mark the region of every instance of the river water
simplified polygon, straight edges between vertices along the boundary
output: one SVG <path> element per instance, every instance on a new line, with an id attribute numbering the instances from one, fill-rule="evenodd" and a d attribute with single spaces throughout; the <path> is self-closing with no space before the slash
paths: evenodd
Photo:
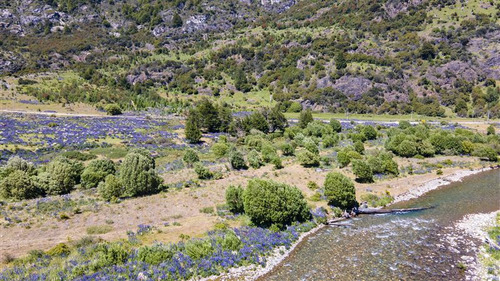
<path id="1" fill-rule="evenodd" d="M 478 247 L 481 242 L 471 238 L 455 229 L 453 225 L 467 214 L 482 213 L 489 213 L 500 209 L 500 170 L 493 170 L 465 178 L 462 182 L 454 183 L 430 192 L 419 198 L 391 206 L 395 208 L 405 208 L 427 206 L 435 206 L 435 208 L 419 212 L 395 214 L 365 215 L 346 222 L 343 227 L 329 226 L 322 229 L 299 245 L 291 255 L 268 275 L 264 276 L 262 280 L 434 280 L 466 280 L 466 273 L 457 267 L 458 264 L 472 258 L 475 254 L 474 247 Z M 463 238 L 450 241 L 449 237 L 455 235 Z"/>

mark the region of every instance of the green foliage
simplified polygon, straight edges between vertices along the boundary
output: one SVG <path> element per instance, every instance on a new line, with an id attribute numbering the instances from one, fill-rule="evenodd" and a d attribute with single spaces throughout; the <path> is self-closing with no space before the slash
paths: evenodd
<path id="1" fill-rule="evenodd" d="M 363 154 L 365 150 L 364 146 L 362 142 L 358 140 L 358 141 L 355 142 L 353 146 L 354 146 L 354 149 L 357 153 L 362 154 Z"/>
<path id="2" fill-rule="evenodd" d="M 377 133 L 376 129 L 373 126 L 369 125 L 365 125 L 367 126 L 363 126 L 361 131 L 365 138 L 369 140 L 373 140 L 377 138 Z"/>
<path id="3" fill-rule="evenodd" d="M 273 158 L 278 156 L 276 150 L 271 143 L 267 142 L 264 142 L 261 148 L 262 160 L 267 163 L 270 163 Z"/>
<path id="4" fill-rule="evenodd" d="M 415 142 L 407 140 L 404 140 L 404 141 L 400 143 L 397 149 L 398 156 L 399 155 L 403 157 L 411 157 L 415 156 L 418 152 L 417 149 L 417 145 Z"/>
<path id="5" fill-rule="evenodd" d="M 391 203 L 393 200 L 394 202 L 394 197 L 387 191 L 381 196 L 377 196 L 376 194 L 370 193 L 365 194 L 361 195 L 361 199 L 369 204 L 369 206 L 376 207 L 384 207 Z"/>
<path id="6" fill-rule="evenodd" d="M 341 132 L 342 128 L 340 121 L 337 120 L 332 118 L 331 120 L 330 118 L 330 123 L 329 123 L 333 130 L 333 131 L 338 133 Z"/>
<path id="7" fill-rule="evenodd" d="M 353 182 L 349 178 L 342 174 L 337 172 L 331 172 L 327 174 L 324 185 L 324 194 L 328 199 L 328 203 L 333 206 L 343 209 L 349 209 L 357 206 L 358 204 L 356 200 L 355 188 Z"/>
<path id="8" fill-rule="evenodd" d="M 64 243 L 60 243 L 55 246 L 47 251 L 47 254 L 54 257 L 59 256 L 65 256 L 69 255 L 71 251 L 69 247 L 69 246 Z"/>
<path id="9" fill-rule="evenodd" d="M 10 173 L 4 178 L 0 182 L 0 197 L 7 199 L 21 200 L 25 199 L 29 199 L 38 197 L 43 194 L 38 188 L 33 181 L 31 177 L 26 171 L 20 170 L 15 170 Z"/>
<path id="10" fill-rule="evenodd" d="M 82 188 L 88 189 L 97 187 L 99 183 L 105 179 L 107 175 L 113 174 L 117 171 L 114 164 L 111 160 L 105 159 L 100 160 L 95 160 L 91 161 L 87 167 L 86 166 L 81 175 L 81 184 Z"/>
<path id="11" fill-rule="evenodd" d="M 67 151 L 63 153 L 62 152 L 62 156 L 68 159 L 83 161 L 86 161 L 91 160 L 97 158 L 97 156 L 92 154 L 84 153 L 83 153 L 79 151 Z"/>
<path id="12" fill-rule="evenodd" d="M 225 143 L 219 142 L 214 144 L 213 144 L 211 148 L 212 153 L 218 158 L 222 158 L 222 157 L 226 156 L 229 150 L 229 146 Z"/>
<path id="13" fill-rule="evenodd" d="M 320 165 L 320 159 L 318 154 L 313 153 L 308 150 L 304 150 L 306 151 L 300 151 L 297 156 L 297 158 L 300 164 L 305 167 L 316 167 Z"/>
<path id="14" fill-rule="evenodd" d="M 299 118 L 299 121 L 298 126 L 303 129 L 306 128 L 309 123 L 314 121 L 312 114 L 312 110 L 308 109 L 306 110 L 301 111 Z"/>
<path id="15" fill-rule="evenodd" d="M 157 265 L 167 260 L 171 259 L 177 250 L 174 246 L 169 246 L 161 244 L 152 244 L 154 245 L 140 247 L 137 251 L 137 260 L 150 264 Z"/>
<path id="16" fill-rule="evenodd" d="M 243 195 L 244 191 L 242 187 L 240 186 L 236 186 L 230 185 L 226 191 L 225 195 L 226 201 L 228 208 L 233 214 L 239 214 L 244 212 L 244 208 Z"/>
<path id="17" fill-rule="evenodd" d="M 488 125 L 487 131 L 487 135 L 494 135 L 496 134 L 495 129 L 496 128 L 492 125 L 490 125 L 489 127 Z"/>
<path id="18" fill-rule="evenodd" d="M 132 151 L 126 155 L 120 167 L 118 174 L 119 179 L 123 186 L 123 197 L 132 197 L 156 193 L 159 189 L 159 186 L 162 181 L 155 171 L 155 161 L 147 152 L 137 151 Z"/>
<path id="19" fill-rule="evenodd" d="M 313 181 L 309 181 L 307 184 L 307 187 L 312 190 L 316 190 L 320 188 L 319 187 L 317 183 Z"/>
<path id="20" fill-rule="evenodd" d="M 357 176 L 356 180 L 360 182 L 373 182 L 373 172 L 370 166 L 365 162 L 361 160 L 353 160 L 353 173 Z"/>
<path id="21" fill-rule="evenodd" d="M 211 179 L 214 177 L 214 173 L 213 173 L 207 168 L 203 166 L 204 165 L 200 163 L 196 163 L 194 166 L 194 169 L 199 179 L 206 180 Z"/>
<path id="22" fill-rule="evenodd" d="M 330 135 L 330 134 L 323 137 L 323 141 L 322 144 L 324 148 L 328 148 L 336 146 L 339 142 L 339 138 L 337 134 L 333 135 Z"/>
<path id="23" fill-rule="evenodd" d="M 201 131 L 199 128 L 196 120 L 194 114 L 190 114 L 186 122 L 185 129 L 185 135 L 187 140 L 191 143 L 196 144 L 194 143 L 199 143 L 202 135 Z"/>
<path id="24" fill-rule="evenodd" d="M 122 114 L 122 110 L 120 106 L 117 104 L 109 104 L 105 106 L 105 110 L 108 115 L 118 115 Z"/>
<path id="25" fill-rule="evenodd" d="M 301 222 L 310 218 L 310 215 L 307 203 L 299 189 L 285 184 L 258 179 L 252 179 L 249 183 L 243 194 L 244 211 L 255 225 L 268 227 L 274 224 L 283 227 L 297 221 Z"/>
<path id="26" fill-rule="evenodd" d="M 38 177 L 37 184 L 44 190 L 46 194 L 51 195 L 59 195 L 66 194 L 72 191 L 75 185 L 80 182 L 80 176 L 83 170 L 83 165 L 79 162 L 78 162 L 64 158 L 59 158 L 52 161 L 46 166 L 45 173 L 41 173 Z"/>
<path id="27" fill-rule="evenodd" d="M 303 142 L 303 145 L 306 150 L 312 153 L 319 155 L 319 149 L 317 145 L 313 139 L 308 137 L 309 138 L 305 138 Z"/>
<path id="28" fill-rule="evenodd" d="M 489 161 L 497 161 L 498 159 L 498 155 L 496 151 L 490 146 L 489 145 L 477 144 L 474 149 L 473 154 L 473 155 L 478 157 L 487 159 Z"/>
<path id="29" fill-rule="evenodd" d="M 197 153 L 194 149 L 188 148 L 185 152 L 183 156 L 183 161 L 190 166 L 194 164 L 195 163 L 200 161 L 200 159 Z"/>
<path id="30" fill-rule="evenodd" d="M 173 16 L 172 21 L 172 27 L 177 28 L 182 27 L 183 23 L 183 21 L 179 14 L 177 13 L 176 12 Z"/>
<path id="31" fill-rule="evenodd" d="M 107 175 L 103 182 L 100 182 L 97 188 L 98 193 L 100 197 L 107 201 L 113 201 L 121 197 L 123 193 L 123 186 L 119 178 L 112 174 L 108 175 Z"/>
<path id="32" fill-rule="evenodd" d="M 287 111 L 290 112 L 297 113 L 302 111 L 302 105 L 300 103 L 296 102 L 292 102 L 290 106 Z"/>
<path id="33" fill-rule="evenodd" d="M 232 168 L 237 170 L 246 169 L 247 169 L 247 166 L 244 158 L 242 153 L 238 150 L 236 149 L 232 149 L 232 152 L 231 150 L 230 155 L 229 160 Z"/>
<path id="34" fill-rule="evenodd" d="M 284 156 L 293 156 L 295 152 L 295 148 L 289 143 L 283 143 L 281 146 L 281 150 Z"/>
<path id="35" fill-rule="evenodd" d="M 247 157 L 250 168 L 251 167 L 255 169 L 256 169 L 260 168 L 263 164 L 263 162 L 259 154 L 256 150 L 252 149 L 248 154 Z"/>
<path id="36" fill-rule="evenodd" d="M 353 159 L 361 159 L 362 157 L 359 153 L 355 151 L 350 147 L 346 147 L 342 149 L 337 153 L 337 161 L 339 165 L 340 169 L 349 165 Z"/>
<path id="37" fill-rule="evenodd" d="M 113 229 L 111 226 L 107 225 L 99 225 L 97 226 L 93 226 L 87 227 L 86 231 L 88 235 L 92 235 L 105 234 L 113 230 Z"/>

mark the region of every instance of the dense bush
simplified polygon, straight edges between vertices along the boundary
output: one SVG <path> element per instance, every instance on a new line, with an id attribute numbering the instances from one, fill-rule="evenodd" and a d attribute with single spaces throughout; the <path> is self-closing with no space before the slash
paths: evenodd
<path id="1" fill-rule="evenodd" d="M 338 135 L 336 134 L 334 135 L 327 135 L 323 137 L 323 140 L 322 144 L 324 148 L 328 148 L 333 147 L 337 145 L 338 145 L 339 141 Z"/>
<path id="2" fill-rule="evenodd" d="M 276 182 L 257 179 L 253 179 L 249 183 L 243 194 L 244 210 L 254 224 L 268 227 L 274 224 L 282 227 L 297 221 L 301 222 L 310 218 L 309 210 L 306 202 L 301 192 L 298 188 Z"/>
<path id="3" fill-rule="evenodd" d="M 229 150 L 229 146 L 225 143 L 219 142 L 214 144 L 213 144 L 211 148 L 212 153 L 218 158 L 222 158 L 222 157 L 226 156 Z"/>
<path id="4" fill-rule="evenodd" d="M 283 143 L 281 146 L 281 150 L 284 156 L 293 156 L 295 152 L 295 149 L 292 144 L 288 143 Z"/>
<path id="5" fill-rule="evenodd" d="M 38 188 L 33 181 L 31 177 L 26 171 L 20 170 L 15 170 L 0 181 L 0 197 L 7 199 L 19 200 L 35 198 L 40 196 L 41 192 Z"/>
<path id="6" fill-rule="evenodd" d="M 337 172 L 331 172 L 327 174 L 324 185 L 324 193 L 327 198 L 330 205 L 343 209 L 349 209 L 357 206 L 356 196 L 354 184 L 349 178 L 342 174 Z"/>
<path id="7" fill-rule="evenodd" d="M 256 150 L 252 149 L 248 154 L 247 157 L 250 168 L 251 167 L 255 169 L 256 169 L 260 168 L 263 164 L 263 162 L 259 154 Z"/>
<path id="8" fill-rule="evenodd" d="M 364 125 L 361 131 L 365 138 L 369 140 L 373 140 L 377 138 L 377 133 L 376 129 L 372 126 L 370 125 L 366 125 L 365 127 Z"/>
<path id="9" fill-rule="evenodd" d="M 198 126 L 197 122 L 193 113 L 190 113 L 190 114 L 186 122 L 185 129 L 185 135 L 188 142 L 195 144 L 195 143 L 199 143 L 202 135 L 200 128 Z"/>
<path id="10" fill-rule="evenodd" d="M 319 149 L 317 145 L 312 138 L 307 137 L 307 138 L 304 139 L 303 144 L 304 148 L 308 151 L 314 154 L 319 155 Z"/>
<path id="11" fill-rule="evenodd" d="M 365 148 L 362 142 L 360 141 L 356 141 L 353 146 L 355 151 L 360 154 L 364 154 Z"/>
<path id="12" fill-rule="evenodd" d="M 497 161 L 498 157 L 498 155 L 496 151 L 491 147 L 487 145 L 477 144 L 474 149 L 473 154 L 473 155 L 478 157 L 487 159 L 489 161 Z"/>
<path id="13" fill-rule="evenodd" d="M 362 159 L 362 156 L 357 152 L 353 150 L 354 149 L 350 147 L 346 147 L 342 149 L 337 153 L 337 161 L 339 165 L 340 169 L 349 165 L 353 159 Z"/>
<path id="14" fill-rule="evenodd" d="M 334 132 L 341 132 L 342 128 L 340 121 L 337 120 L 332 118 L 331 120 L 330 118 L 330 123 L 329 123 L 332 128 Z"/>
<path id="15" fill-rule="evenodd" d="M 314 121 L 312 114 L 312 110 L 308 109 L 306 110 L 301 111 L 299 118 L 299 121 L 298 126 L 301 128 L 306 128 L 309 123 Z"/>
<path id="16" fill-rule="evenodd" d="M 226 201 L 228 208 L 231 212 L 235 214 L 239 214 L 244 212 L 243 194 L 244 190 L 241 186 L 236 186 L 230 185 L 226 191 L 225 195 Z"/>
<path id="17" fill-rule="evenodd" d="M 59 195 L 66 194 L 72 191 L 76 184 L 80 183 L 80 176 L 83 170 L 83 165 L 79 162 L 74 161 L 63 158 L 59 158 L 49 163 L 45 168 L 45 172 L 38 175 L 37 182 L 38 186 L 42 188 L 48 195 Z"/>
<path id="18" fill-rule="evenodd" d="M 137 260 L 150 264 L 157 265 L 169 259 L 171 259 L 176 252 L 176 249 L 170 246 L 165 245 L 161 244 L 152 244 L 154 245 L 140 247 L 137 251 Z"/>
<path id="19" fill-rule="evenodd" d="M 233 169 L 239 170 L 243 169 L 247 169 L 247 166 L 244 158 L 242 153 L 236 149 L 233 149 L 230 153 L 230 163 Z"/>
<path id="20" fill-rule="evenodd" d="M 122 196 L 127 197 L 131 197 L 150 194 L 157 192 L 160 184 L 161 180 L 155 171 L 155 161 L 147 152 L 141 151 L 132 151 L 126 155 L 120 167 L 118 174 L 119 179 L 123 186 L 123 192 Z"/>
<path id="21" fill-rule="evenodd" d="M 353 173 L 357 176 L 356 180 L 360 182 L 373 182 L 373 172 L 370 166 L 365 162 L 361 160 L 353 160 Z"/>
<path id="22" fill-rule="evenodd" d="M 262 160 L 266 163 L 270 163 L 273 158 L 277 157 L 277 152 L 276 150 L 271 143 L 267 142 L 264 142 L 262 145 L 261 150 Z"/>
<path id="23" fill-rule="evenodd" d="M 123 187 L 119 179 L 119 178 L 112 174 L 111 174 L 107 176 L 106 177 L 104 181 L 99 183 L 97 190 L 98 190 L 98 193 L 104 200 L 111 201 L 115 200 L 121 197 L 123 193 Z"/>
<path id="24" fill-rule="evenodd" d="M 108 115 L 118 115 L 122 114 L 122 110 L 120 106 L 117 104 L 109 104 L 105 106 L 105 111 L 106 111 Z"/>
<path id="25" fill-rule="evenodd" d="M 101 159 L 103 160 L 95 160 L 91 161 L 87 167 L 86 166 L 81 175 L 81 186 L 86 189 L 93 188 L 97 187 L 99 183 L 105 179 L 107 175 L 114 174 L 116 171 L 114 163 L 110 160 Z"/>
<path id="26" fill-rule="evenodd" d="M 183 156 L 183 160 L 188 166 L 192 166 L 195 163 L 200 161 L 200 159 L 196 151 L 190 148 L 188 148 L 185 152 Z"/>
<path id="27" fill-rule="evenodd" d="M 203 166 L 204 165 L 200 163 L 196 163 L 194 167 L 194 169 L 199 179 L 208 180 L 208 179 L 212 179 L 214 176 L 214 174 L 207 168 Z"/>
<path id="28" fill-rule="evenodd" d="M 307 150 L 303 151 L 300 151 L 297 156 L 297 158 L 300 164 L 305 167 L 315 167 L 319 166 L 320 162 L 320 158 L 318 154 L 313 153 Z"/>

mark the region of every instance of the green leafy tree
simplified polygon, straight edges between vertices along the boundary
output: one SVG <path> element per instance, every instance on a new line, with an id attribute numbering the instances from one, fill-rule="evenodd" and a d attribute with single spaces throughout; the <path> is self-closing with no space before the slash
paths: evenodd
<path id="1" fill-rule="evenodd" d="M 364 146 L 362 142 L 358 140 L 354 144 L 354 149 L 357 153 L 362 154 L 363 154 L 365 150 Z"/>
<path id="2" fill-rule="evenodd" d="M 297 156 L 299 162 L 302 166 L 307 167 L 315 167 L 319 166 L 320 162 L 320 158 L 318 154 L 313 153 L 307 150 L 303 151 L 300 151 Z"/>
<path id="3" fill-rule="evenodd" d="M 305 138 L 303 144 L 305 149 L 312 153 L 319 155 L 319 149 L 317 145 L 314 141 L 314 140 L 308 137 L 309 138 Z"/>
<path id="4" fill-rule="evenodd" d="M 204 165 L 198 162 L 194 165 L 194 169 L 199 179 L 206 180 L 211 179 L 214 177 L 214 173 L 213 173 L 207 168 L 203 166 Z"/>
<path id="5" fill-rule="evenodd" d="M 417 150 L 417 145 L 415 142 L 407 140 L 404 140 L 404 141 L 400 143 L 397 149 L 398 155 L 402 156 L 403 157 L 412 157 L 416 155 L 418 151 Z"/>
<path id="6" fill-rule="evenodd" d="M 376 129 L 373 126 L 369 125 L 365 125 L 367 126 L 363 126 L 362 130 L 362 134 L 364 135 L 367 140 L 373 140 L 377 138 L 377 133 Z"/>
<path id="7" fill-rule="evenodd" d="M 244 189 L 240 186 L 236 186 L 230 185 L 226 191 L 225 196 L 227 205 L 229 210 L 234 214 L 240 214 L 244 212 L 244 206 L 243 197 Z"/>
<path id="8" fill-rule="evenodd" d="M 93 188 L 97 187 L 99 183 L 105 179 L 107 175 L 113 174 L 117 171 L 113 162 L 113 161 L 106 159 L 95 160 L 91 161 L 87 167 L 86 166 L 81 175 L 81 184 L 82 188 L 86 189 Z"/>
<path id="9" fill-rule="evenodd" d="M 306 110 L 301 111 L 299 118 L 299 121 L 298 126 L 303 129 L 306 128 L 309 123 L 314 121 L 312 114 L 312 110 L 308 109 Z"/>
<path id="10" fill-rule="evenodd" d="M 496 128 L 492 125 L 490 125 L 487 129 L 487 135 L 494 135 L 496 134 L 495 129 Z"/>
<path id="11" fill-rule="evenodd" d="M 267 114 L 267 118 L 269 126 L 271 132 L 280 131 L 284 131 L 288 124 L 287 120 L 283 113 L 281 111 L 278 106 L 275 106 L 275 107 L 271 109 L 269 113 Z"/>
<path id="12" fill-rule="evenodd" d="M 420 54 L 421 58 L 425 60 L 434 59 L 436 56 L 437 51 L 436 50 L 433 44 L 427 41 L 425 41 L 420 50 Z"/>
<path id="13" fill-rule="evenodd" d="M 256 169 L 260 168 L 263 164 L 263 160 L 261 158 L 259 154 L 256 150 L 253 149 L 248 153 L 247 158 L 248 158 L 249 166 L 255 169 Z"/>
<path id="14" fill-rule="evenodd" d="M 152 194 L 157 192 L 161 183 L 161 178 L 155 173 L 155 161 L 146 151 L 132 151 L 126 155 L 120 167 L 118 175 L 119 179 L 123 186 L 123 197 L 133 197 L 143 195 Z"/>
<path id="15" fill-rule="evenodd" d="M 108 115 L 118 115 L 122 114 L 122 110 L 120 106 L 117 104 L 109 104 L 105 106 L 105 111 L 106 111 Z"/>
<path id="16" fill-rule="evenodd" d="M 333 206 L 346 210 L 357 206 L 356 196 L 355 189 L 353 182 L 349 178 L 342 174 L 337 172 L 331 172 L 327 174 L 324 184 L 324 194 L 328 199 L 328 203 Z"/>
<path id="17" fill-rule="evenodd" d="M 110 174 L 105 177 L 104 181 L 100 182 L 97 188 L 98 193 L 101 197 L 102 198 L 107 201 L 112 201 L 117 199 L 121 197 L 124 191 L 123 190 L 123 186 L 120 181 L 119 178 L 112 174 Z"/>
<path id="18" fill-rule="evenodd" d="M 294 155 L 295 151 L 295 149 L 292 144 L 288 143 L 283 143 L 281 146 L 281 150 L 284 156 L 290 156 Z"/>
<path id="19" fill-rule="evenodd" d="M 226 156 L 229 150 L 229 146 L 225 143 L 219 142 L 214 144 L 213 144 L 211 148 L 212 153 L 218 158 L 222 158 L 222 157 Z"/>
<path id="20" fill-rule="evenodd" d="M 310 218 L 310 214 L 309 209 L 303 195 L 299 189 L 295 187 L 280 183 L 258 179 L 252 179 L 249 183 L 243 194 L 244 209 L 245 213 L 255 225 L 268 227 L 274 224 L 283 227 L 294 222 L 302 222 Z"/>
<path id="21" fill-rule="evenodd" d="M 70 192 L 74 189 L 75 185 L 80 182 L 80 176 L 83 170 L 83 165 L 79 162 L 74 161 L 63 158 L 58 158 L 51 162 L 46 166 L 45 173 L 40 179 L 44 179 L 39 183 L 43 182 L 42 187 L 48 195 L 59 195 L 66 194 Z"/>
<path id="22" fill-rule="evenodd" d="M 356 180 L 360 182 L 373 182 L 373 172 L 370 166 L 365 162 L 361 160 L 353 160 L 353 173 L 357 176 Z"/>

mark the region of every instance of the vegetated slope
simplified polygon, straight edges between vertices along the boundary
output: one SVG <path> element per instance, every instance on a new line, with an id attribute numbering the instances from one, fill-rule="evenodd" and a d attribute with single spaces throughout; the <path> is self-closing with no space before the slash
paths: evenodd
<path id="1" fill-rule="evenodd" d="M 1 33 L 0 72 L 4 75 L 20 75 L 49 71 L 70 72 L 65 79 L 47 78 L 42 81 L 21 80 L 18 90 L 44 100 L 67 102 L 81 101 L 101 106 L 106 103 L 117 102 L 123 106 L 137 108 L 158 105 L 185 106 L 185 101 L 210 96 L 243 108 L 281 102 L 283 110 L 296 110 L 291 101 L 297 101 L 316 110 L 342 112 L 403 114 L 412 112 L 432 116 L 455 115 L 473 117 L 500 117 L 499 95 L 500 65 L 499 1 L 463 1 L 444 0 L 334 1 L 253 0 L 241 1 L 178 1 L 39 0 L 7 2 L 2 5 L 0 16 Z M 5 88 L 14 86 L 3 83 Z"/>

